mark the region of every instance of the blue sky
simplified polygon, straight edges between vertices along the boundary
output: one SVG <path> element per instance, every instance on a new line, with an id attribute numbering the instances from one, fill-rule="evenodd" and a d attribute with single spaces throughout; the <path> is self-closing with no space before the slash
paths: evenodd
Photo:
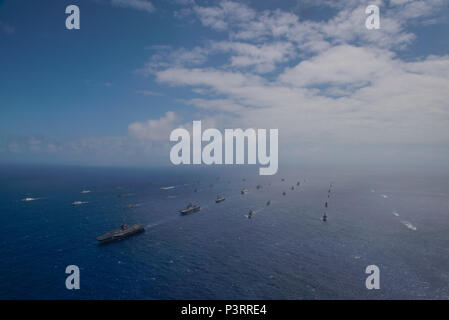
<path id="1" fill-rule="evenodd" d="M 168 163 L 169 131 L 180 126 L 190 127 L 192 120 L 203 120 L 204 125 L 220 128 L 278 128 L 280 132 L 280 162 L 286 164 L 325 162 L 358 163 L 379 163 L 444 164 L 448 159 L 449 81 L 449 2 L 441 0 L 413 1 L 404 0 L 340 1 L 197 1 L 183 0 L 161 1 L 129 0 L 39 1 L 0 0 L 0 162 L 20 162 L 113 165 L 156 165 Z M 381 29 L 366 31 L 364 8 L 373 3 L 381 7 Z M 65 6 L 77 4 L 81 12 L 81 30 L 65 29 Z"/>

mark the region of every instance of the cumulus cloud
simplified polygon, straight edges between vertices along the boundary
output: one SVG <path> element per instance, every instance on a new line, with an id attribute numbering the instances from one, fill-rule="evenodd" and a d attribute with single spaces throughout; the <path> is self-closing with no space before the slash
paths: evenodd
<path id="1" fill-rule="evenodd" d="M 111 4 L 117 6 L 121 7 L 137 9 L 137 10 L 141 10 L 149 12 L 153 12 L 154 11 L 154 7 L 152 3 L 150 1 L 146 0 L 111 0 Z"/>
<path id="2" fill-rule="evenodd" d="M 432 4 L 421 2 L 422 11 L 407 1 L 375 2 L 381 6 L 389 6 L 390 10 L 382 16 L 381 29 L 375 33 L 363 27 L 366 16 L 359 1 L 350 1 L 345 3 L 321 1 L 321 5 L 331 5 L 339 10 L 337 14 L 326 21 L 301 20 L 295 13 L 278 10 L 255 11 L 243 5 L 246 18 L 232 17 L 221 4 L 205 8 L 195 8 L 200 22 L 218 32 L 228 34 L 229 40 L 209 43 L 204 48 L 207 56 L 218 52 L 227 54 L 228 62 L 212 67 L 179 65 L 162 68 L 153 72 L 159 84 L 189 87 L 201 97 L 181 101 L 200 110 L 205 117 L 214 119 L 218 127 L 245 127 L 280 128 L 280 151 L 287 159 L 348 158 L 379 159 L 383 156 L 415 156 L 421 154 L 420 158 L 426 158 L 431 149 L 447 155 L 441 148 L 449 142 L 446 132 L 449 120 L 449 56 L 435 56 L 407 61 L 402 60 L 397 52 L 417 39 L 406 26 L 414 20 L 416 24 L 438 13 L 433 6 L 441 6 L 441 1 L 434 0 Z M 232 7 L 226 1 L 227 9 Z"/>
<path id="3" fill-rule="evenodd" d="M 391 71 L 391 67 L 397 63 L 391 58 L 395 55 L 389 51 L 372 48 L 365 48 L 346 45 L 341 45 L 329 49 L 316 56 L 301 62 L 293 68 L 288 68 L 280 75 L 279 80 L 284 83 L 298 87 L 302 87 L 322 85 L 349 85 L 355 87 L 363 87 L 374 80 L 384 76 Z"/>
<path id="4" fill-rule="evenodd" d="M 228 1 L 221 1 L 217 6 L 209 7 L 204 7 L 196 5 L 194 8 L 194 11 L 198 16 L 204 26 L 212 27 L 213 29 L 220 30 L 224 30 L 228 28 L 230 24 L 244 22 L 253 19 L 255 16 L 255 11 L 244 4 L 236 2 Z"/>
<path id="5" fill-rule="evenodd" d="M 441 0 L 416 1 L 398 0 L 383 1 L 379 0 L 368 1 L 381 7 L 381 29 L 373 31 L 365 28 L 365 4 L 357 0 L 318 0 L 301 2 L 303 6 L 330 6 L 336 13 L 325 20 L 318 21 L 279 9 L 258 11 L 244 4 L 230 1 L 212 2 L 208 5 L 189 2 L 189 8 L 180 18 L 188 14 L 196 19 L 200 25 L 217 33 L 220 37 L 196 41 L 191 47 L 155 46 L 150 48 L 152 55 L 140 71 L 147 75 L 152 75 L 159 85 L 188 88 L 191 94 L 183 90 L 174 99 L 192 110 L 188 117 L 182 118 L 170 111 L 158 119 L 142 119 L 129 125 L 127 137 L 93 138 L 62 143 L 51 143 L 26 140 L 5 142 L 0 149 L 47 148 L 68 150 L 72 153 L 105 149 L 111 153 L 135 155 L 143 150 L 166 157 L 169 146 L 168 138 L 172 129 L 182 126 L 188 128 L 193 120 L 203 120 L 203 127 L 230 128 L 279 128 L 281 162 L 295 163 L 306 158 L 310 160 L 375 161 L 397 157 L 397 161 L 409 161 L 414 157 L 427 160 L 447 159 L 449 113 L 449 55 L 418 56 L 404 61 L 401 51 L 420 39 L 411 31 L 410 25 L 424 24 L 439 18 L 441 8 L 446 4 Z M 115 4 L 148 2 L 141 0 L 129 1 L 117 0 Z M 153 91 L 138 91 L 145 95 L 155 95 Z"/>
<path id="6" fill-rule="evenodd" d="M 145 122 L 135 122 L 130 124 L 128 128 L 130 134 L 135 137 L 139 139 L 143 139 L 151 141 L 167 141 L 170 133 L 176 125 L 178 121 L 178 119 L 174 112 L 168 111 L 170 112 L 166 112 L 165 116 L 158 119 L 151 119 Z"/>
<path id="7" fill-rule="evenodd" d="M 230 110 L 239 114 L 242 125 L 277 126 L 283 129 L 283 135 L 295 140 L 299 135 L 319 137 L 321 131 L 332 131 L 333 137 L 341 143 L 351 142 L 366 143 L 410 143 L 419 141 L 423 143 L 446 142 L 448 136 L 444 134 L 444 127 L 448 119 L 440 119 L 441 115 L 448 115 L 449 81 L 446 70 L 449 59 L 445 57 L 434 57 L 418 62 L 404 62 L 394 57 L 393 53 L 389 51 L 355 47 L 346 45 L 332 48 L 313 59 L 301 62 L 295 67 L 286 69 L 276 80 L 270 81 L 253 75 L 208 69 L 168 69 L 157 73 L 157 81 L 170 84 L 195 87 L 206 86 L 219 95 L 224 95 L 227 99 L 217 100 L 211 98 L 188 100 L 189 104 L 205 109 L 215 106 L 211 111 Z M 345 94 L 336 97 L 328 92 L 336 87 L 340 88 Z M 372 128 L 376 133 L 367 134 L 367 128 Z"/>
<path id="8" fill-rule="evenodd" d="M 240 42 L 225 41 L 221 42 L 212 43 L 212 50 L 223 52 L 229 52 L 232 54 L 230 58 L 230 67 L 244 68 L 248 67 L 259 73 L 272 72 L 277 64 L 288 61 L 288 60 L 296 55 L 296 50 L 292 43 L 286 42 L 277 42 L 257 45 L 248 43 Z"/>

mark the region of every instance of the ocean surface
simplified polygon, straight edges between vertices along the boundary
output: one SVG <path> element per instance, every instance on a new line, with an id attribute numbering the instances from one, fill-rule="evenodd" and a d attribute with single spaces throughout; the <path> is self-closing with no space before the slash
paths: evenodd
<path id="1" fill-rule="evenodd" d="M 218 169 L 196 168 L 131 169 L 35 166 L 2 166 L 0 172 L 0 299 L 449 299 L 449 172 L 433 170 L 292 169 L 280 170 L 275 176 L 261 177 L 255 167 Z M 140 223 L 146 226 L 146 232 L 122 241 L 103 245 L 97 244 L 97 236 L 120 227 L 123 220 L 130 224 Z M 80 269 L 80 290 L 67 290 L 65 286 L 65 267 L 76 264 Z M 380 270 L 380 290 L 366 290 L 366 266 L 375 264 Z M 182 217 L 178 212 L 190 202 L 201 205 L 201 211 Z M 331 181 L 333 184 L 327 208 L 328 222 L 321 221 Z M 215 204 L 217 194 L 227 198 L 224 202 Z M 255 210 L 252 219 L 247 218 L 248 210 Z M 25 197 L 37 198 L 33 201 L 21 202 Z M 240 195 L 242 188 L 248 188 L 248 194 Z M 74 201 L 86 202 L 72 207 Z"/>

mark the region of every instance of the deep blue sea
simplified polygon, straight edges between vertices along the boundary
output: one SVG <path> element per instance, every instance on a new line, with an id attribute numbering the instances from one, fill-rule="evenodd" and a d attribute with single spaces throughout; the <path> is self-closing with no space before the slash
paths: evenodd
<path id="1" fill-rule="evenodd" d="M 256 167 L 217 169 L 197 168 L 126 169 L 49 166 L 3 166 L 0 170 L 0 299 L 386 299 L 449 299 L 449 172 L 433 170 L 291 169 L 281 170 L 274 176 L 260 177 Z M 146 226 L 145 232 L 124 241 L 99 246 L 95 237 L 120 227 L 123 220 L 130 224 L 140 223 Z M 66 290 L 65 285 L 65 267 L 76 264 L 80 269 L 80 290 Z M 373 264 L 380 268 L 380 290 L 367 290 L 365 286 L 365 267 Z M 176 213 L 190 202 L 201 205 L 201 211 L 185 216 Z M 321 221 L 330 181 L 333 185 L 327 210 L 328 222 Z M 217 194 L 227 197 L 223 203 L 215 204 Z M 256 212 L 251 220 L 246 217 L 250 209 Z M 240 189 L 247 187 L 248 194 L 240 195 Z M 22 202 L 25 197 L 33 197 L 36 201 Z M 78 206 L 70 205 L 75 201 L 87 202 Z M 80 194 L 83 189 L 91 190 L 86 194 Z M 134 208 L 124 208 L 131 203 Z"/>

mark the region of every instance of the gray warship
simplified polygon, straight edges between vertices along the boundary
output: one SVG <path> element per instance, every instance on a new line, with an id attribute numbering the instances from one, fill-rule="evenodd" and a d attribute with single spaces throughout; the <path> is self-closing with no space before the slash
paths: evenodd
<path id="1" fill-rule="evenodd" d="M 225 200 L 225 198 L 224 197 L 220 197 L 218 194 L 217 197 L 215 201 L 217 203 L 219 203 Z"/>
<path id="2" fill-rule="evenodd" d="M 196 205 L 194 205 L 191 203 L 189 203 L 185 209 L 183 209 L 179 210 L 179 214 L 180 213 L 183 215 L 189 214 L 190 213 L 195 212 L 200 210 L 200 206 Z"/>
<path id="3" fill-rule="evenodd" d="M 129 226 L 124 223 L 123 222 L 120 229 L 115 230 L 102 235 L 96 238 L 99 242 L 100 244 L 107 243 L 109 242 L 122 240 L 133 235 L 146 231 L 143 225 L 139 224 L 137 224 Z"/>

